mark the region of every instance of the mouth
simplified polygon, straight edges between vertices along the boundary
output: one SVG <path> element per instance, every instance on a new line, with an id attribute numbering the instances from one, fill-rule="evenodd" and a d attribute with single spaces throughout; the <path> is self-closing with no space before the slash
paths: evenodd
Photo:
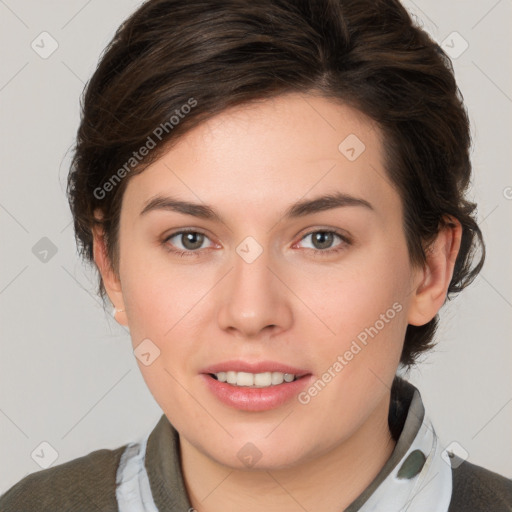
<path id="1" fill-rule="evenodd" d="M 264 411 L 277 408 L 293 400 L 305 387 L 311 383 L 313 376 L 310 371 L 272 361 L 250 362 L 238 360 L 234 360 L 213 365 L 204 369 L 200 372 L 207 389 L 219 400 L 226 405 L 245 411 Z"/>

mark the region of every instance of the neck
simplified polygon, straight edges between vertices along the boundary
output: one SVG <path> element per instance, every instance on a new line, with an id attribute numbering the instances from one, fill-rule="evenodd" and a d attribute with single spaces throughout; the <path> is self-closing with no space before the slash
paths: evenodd
<path id="1" fill-rule="evenodd" d="M 328 452 L 319 455 L 313 459 L 301 460 L 294 466 L 275 470 L 241 470 L 229 468 L 216 462 L 199 451 L 180 436 L 180 444 L 183 476 L 190 501 L 194 509 L 199 512 L 217 512 L 238 509 L 250 512 L 264 510 L 268 512 L 287 510 L 313 510 L 321 512 L 338 512 L 349 506 L 368 486 L 377 475 L 391 455 L 396 443 L 392 438 L 388 425 L 389 395 L 387 395 L 362 426 L 351 437 Z"/>

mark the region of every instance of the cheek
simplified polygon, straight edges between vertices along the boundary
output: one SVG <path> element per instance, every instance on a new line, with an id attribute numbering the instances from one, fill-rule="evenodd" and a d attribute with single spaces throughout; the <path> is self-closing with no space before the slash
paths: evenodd
<path id="1" fill-rule="evenodd" d="M 138 357 L 138 365 L 145 382 L 157 402 L 172 420 L 175 427 L 185 428 L 183 422 L 192 421 L 207 428 L 207 421 L 183 386 L 188 388 L 190 375 L 194 374 L 194 355 L 198 349 L 200 322 L 199 316 L 202 311 L 199 302 L 206 290 L 198 287 L 201 280 L 196 270 L 194 278 L 190 271 L 177 270 L 165 265 L 157 258 L 152 260 L 134 252 L 125 258 L 122 273 L 123 292 L 128 314 L 130 333 L 133 347 L 137 353 L 138 347 L 148 346 L 150 351 L 158 354 L 150 364 L 144 365 Z"/>
<path id="2" fill-rule="evenodd" d="M 317 368 L 330 369 L 338 375 L 344 374 L 342 379 L 336 379 L 339 385 L 353 387 L 364 381 L 368 387 L 372 381 L 378 383 L 377 375 L 387 383 L 396 372 L 402 350 L 407 323 L 406 313 L 410 296 L 407 252 L 404 245 L 399 251 L 395 248 L 371 251 L 358 258 L 358 262 L 345 271 L 318 274 L 315 279 L 309 278 L 303 285 L 301 296 L 308 297 L 307 304 L 317 318 L 305 315 L 301 330 L 308 333 L 307 338 L 316 339 L 316 343 L 310 355 Z M 331 368 L 338 360 L 341 355 L 343 370 L 337 372 Z"/>
<path id="3" fill-rule="evenodd" d="M 295 284 L 296 288 L 301 287 L 301 295 L 307 298 L 307 303 L 315 314 L 324 321 L 326 333 L 345 339 L 357 335 L 357 333 L 378 322 L 378 326 L 382 331 L 381 314 L 386 326 L 402 322 L 402 315 L 397 315 L 398 310 L 405 310 L 410 297 L 410 277 L 408 257 L 405 247 L 395 250 L 385 248 L 360 252 L 349 262 L 329 271 L 321 270 L 317 275 L 306 278 L 301 286 L 299 279 Z M 386 322 L 397 318 L 399 322 Z"/>
<path id="4" fill-rule="evenodd" d="M 215 281 L 210 282 L 208 273 L 198 272 L 193 265 L 173 265 L 164 257 L 150 257 L 142 253 L 133 252 L 125 259 L 121 277 L 133 348 L 137 352 L 139 344 L 151 342 L 149 346 L 159 355 L 148 367 L 138 362 L 140 370 L 148 387 L 161 407 L 167 411 L 180 411 L 190 410 L 191 415 L 194 411 L 189 398 L 180 385 L 197 373 L 196 357 L 201 351 L 201 342 L 205 334 L 205 324 L 209 317 L 205 307 L 208 291 L 212 289 Z"/>
<path id="5" fill-rule="evenodd" d="M 310 316 L 302 325 L 305 339 L 315 339 L 315 344 L 308 347 L 308 358 L 319 371 L 313 384 L 300 399 L 305 411 L 322 423 L 327 436 L 335 437 L 341 429 L 348 434 L 362 424 L 389 391 L 399 363 L 407 324 L 405 315 L 406 285 L 401 269 L 403 261 L 397 258 L 391 266 L 391 260 L 381 260 L 380 265 L 376 261 L 364 271 L 345 274 L 337 279 L 325 279 L 313 286 L 309 281 L 309 290 L 314 289 L 311 306 L 328 327 L 318 321 L 312 322 Z"/>
<path id="6" fill-rule="evenodd" d="M 172 336 L 173 329 L 183 321 L 188 322 L 188 314 L 200 300 L 204 292 L 198 272 L 192 266 L 172 264 L 168 258 L 164 249 L 158 249 L 156 255 L 153 247 L 151 254 L 146 254 L 143 250 L 126 253 L 121 270 L 123 293 L 129 316 L 130 331 L 134 342 L 141 337 L 152 337 L 163 341 Z"/>

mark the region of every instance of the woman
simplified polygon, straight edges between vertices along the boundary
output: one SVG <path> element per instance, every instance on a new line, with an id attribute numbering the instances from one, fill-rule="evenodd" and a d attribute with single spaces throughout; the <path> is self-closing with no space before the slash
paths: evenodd
<path id="1" fill-rule="evenodd" d="M 471 176 L 469 122 L 447 57 L 396 1 L 282 0 L 251 2 L 148 0 L 120 27 L 87 87 L 68 190 L 79 248 L 99 270 L 99 292 L 112 303 L 116 320 L 128 328 L 143 377 L 164 414 L 146 438 L 114 450 L 101 450 L 25 478 L 0 498 L 1 510 L 216 510 L 425 511 L 511 510 L 512 481 L 454 456 L 437 436 L 415 387 L 397 375 L 432 346 L 440 307 L 475 278 L 483 264 L 483 237 L 473 215 L 475 206 L 464 197 Z M 482 255 L 476 262 L 471 258 L 479 245 Z"/>

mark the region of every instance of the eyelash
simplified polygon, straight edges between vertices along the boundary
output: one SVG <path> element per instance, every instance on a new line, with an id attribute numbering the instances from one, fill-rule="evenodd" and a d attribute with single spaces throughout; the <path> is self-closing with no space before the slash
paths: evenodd
<path id="1" fill-rule="evenodd" d="M 333 234 L 341 239 L 342 243 L 332 249 L 321 250 L 319 249 L 312 249 L 308 248 L 308 251 L 312 251 L 313 257 L 322 257 L 343 251 L 352 244 L 352 241 L 345 235 L 335 230 L 320 229 L 318 230 L 314 230 L 307 233 L 298 241 L 300 242 L 309 236 L 318 233 Z M 168 241 L 178 235 L 189 233 L 201 234 L 208 238 L 206 234 L 200 231 L 191 229 L 189 230 L 181 230 L 171 234 L 164 239 L 162 243 L 167 251 L 181 257 L 196 257 L 200 255 L 199 253 L 200 249 L 194 251 L 190 250 L 183 251 L 181 250 L 172 249 Z"/>

